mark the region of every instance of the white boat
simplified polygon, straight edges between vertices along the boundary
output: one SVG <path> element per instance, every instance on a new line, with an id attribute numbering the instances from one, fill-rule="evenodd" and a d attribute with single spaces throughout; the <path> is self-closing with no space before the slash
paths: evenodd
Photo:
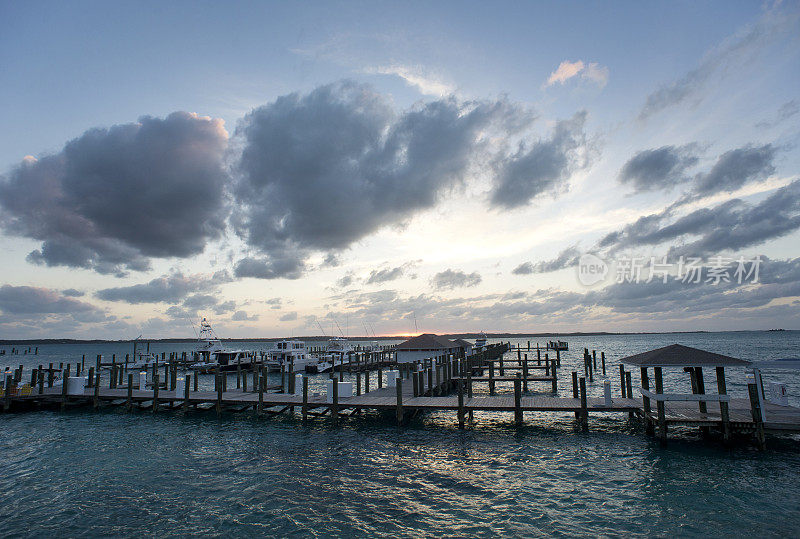
<path id="1" fill-rule="evenodd" d="M 225 349 L 207 319 L 203 317 L 201 321 L 196 350 L 198 361 L 190 365 L 190 369 L 202 372 L 211 372 L 216 370 L 229 371 L 239 368 L 250 368 L 255 359 L 255 353 L 245 350 L 231 350 Z"/>
<path id="2" fill-rule="evenodd" d="M 474 349 L 477 351 L 479 351 L 486 347 L 487 341 L 487 337 L 484 331 L 480 332 L 475 342 Z"/>
<path id="3" fill-rule="evenodd" d="M 275 342 L 275 347 L 267 351 L 266 356 L 266 365 L 269 372 L 280 372 L 283 366 L 289 372 L 301 372 L 306 370 L 307 365 L 318 362 L 318 358 L 310 353 L 303 341 L 289 340 Z"/>

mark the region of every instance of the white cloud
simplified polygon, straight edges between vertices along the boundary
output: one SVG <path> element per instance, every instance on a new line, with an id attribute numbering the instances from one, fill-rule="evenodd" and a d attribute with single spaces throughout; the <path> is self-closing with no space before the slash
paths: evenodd
<path id="1" fill-rule="evenodd" d="M 559 66 L 549 77 L 546 85 L 550 86 L 556 83 L 560 83 L 562 84 L 567 80 L 579 74 L 584 69 L 584 65 L 583 61 L 579 60 L 575 62 L 570 62 L 565 59 Z"/>
<path id="2" fill-rule="evenodd" d="M 587 64 L 580 60 L 573 62 L 566 60 L 560 63 L 557 69 L 550 74 L 544 86 L 546 87 L 551 86 L 557 83 L 563 84 L 568 80 L 578 76 L 583 80 L 587 80 L 602 88 L 607 84 L 609 76 L 609 68 L 595 62 L 591 62 Z"/>
<path id="3" fill-rule="evenodd" d="M 442 80 L 440 76 L 433 74 L 428 70 L 418 65 L 409 66 L 409 65 L 392 64 L 387 66 L 368 67 L 364 70 L 366 73 L 390 75 L 398 76 L 402 79 L 409 85 L 417 89 L 421 94 L 441 97 L 453 94 L 456 91 L 453 85 Z"/>

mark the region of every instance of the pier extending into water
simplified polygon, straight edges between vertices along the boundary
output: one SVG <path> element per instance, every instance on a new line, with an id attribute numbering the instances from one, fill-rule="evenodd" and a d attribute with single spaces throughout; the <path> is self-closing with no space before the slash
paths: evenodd
<path id="1" fill-rule="evenodd" d="M 644 366 L 640 399 L 633 394 L 631 374 L 620 365 L 620 395 L 611 396 L 606 386 L 603 397 L 587 396 L 586 382 L 600 369 L 605 376 L 605 357 L 584 351 L 584 374 L 573 371 L 566 378 L 568 396 L 558 396 L 561 357 L 557 350 L 552 358 L 544 349 L 516 348 L 501 342 L 468 357 L 440 356 L 418 363 L 399 364 L 386 371 L 386 351 L 372 361 L 364 357 L 340 364 L 336 373 L 330 373 L 326 392 L 310 392 L 308 375 L 282 372 L 280 385 L 269 386 L 265 367 L 256 365 L 230 373 L 214 373 L 214 390 L 199 387 L 197 374 L 178 377 L 179 360 L 165 365 L 148 376 L 126 371 L 123 364 L 113 364 L 107 382 L 101 385 L 101 358 L 84 379 L 83 364 L 76 365 L 77 376 L 70 376 L 70 365 L 61 371 L 63 384 L 54 386 L 54 376 L 58 370 L 51 365 L 31 370 L 30 383 L 22 384 L 23 366 L 6 376 L 2 405 L 3 412 L 19 412 L 50 408 L 97 408 L 110 406 L 155 411 L 175 410 L 185 413 L 200 409 L 263 415 L 294 414 L 304 421 L 327 417 L 335 424 L 364 411 L 375 411 L 391 416 L 399 425 L 425 412 L 452 412 L 460 429 L 474 421 L 474 412 L 507 413 L 518 427 L 526 423 L 525 412 L 573 414 L 577 429 L 589 430 L 591 417 L 617 415 L 644 422 L 646 432 L 666 443 L 668 430 L 678 426 L 698 428 L 706 435 L 717 431 L 726 443 L 737 435 L 745 435 L 763 449 L 767 433 L 800 433 L 800 408 L 769 403 L 760 398 L 758 383 L 749 384 L 749 398 L 732 398 L 725 393 L 724 375 L 717 366 L 720 395 L 706 395 L 693 370 L 693 391 L 691 395 L 668 395 L 661 386 L 661 367 L 656 367 L 656 391 L 650 391 Z M 503 382 L 513 384 L 513 393 L 498 393 L 496 387 Z M 488 394 L 473 394 L 476 384 L 488 384 Z M 348 370 L 356 375 L 353 382 L 343 382 L 343 373 Z M 553 395 L 525 394 L 533 388 Z M 228 387 L 230 376 L 235 376 L 236 387 Z M 508 351 L 516 352 L 516 359 L 504 357 Z"/>

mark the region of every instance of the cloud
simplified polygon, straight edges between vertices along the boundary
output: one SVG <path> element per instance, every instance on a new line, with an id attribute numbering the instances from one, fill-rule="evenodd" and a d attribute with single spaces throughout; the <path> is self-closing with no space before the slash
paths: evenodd
<path id="1" fill-rule="evenodd" d="M 586 64 L 582 61 L 570 62 L 566 60 L 561 62 L 557 69 L 551 73 L 544 86 L 551 86 L 557 83 L 562 85 L 568 80 L 579 75 L 581 79 L 591 81 L 602 89 L 607 84 L 609 76 L 609 68 L 593 62 Z"/>
<path id="2" fill-rule="evenodd" d="M 434 275 L 431 281 L 432 288 L 439 290 L 444 290 L 465 287 L 474 287 L 481 283 L 482 279 L 480 275 L 476 272 L 467 274 L 462 271 L 458 270 L 447 269 Z"/>
<path id="3" fill-rule="evenodd" d="M 702 93 L 710 81 L 725 75 L 731 69 L 741 71 L 742 66 L 752 63 L 752 59 L 769 44 L 787 35 L 793 36 L 796 32 L 797 12 L 787 12 L 777 3 L 775 8 L 768 10 L 758 21 L 725 40 L 717 47 L 706 54 L 696 67 L 674 81 L 664 84 L 648 95 L 639 115 L 639 119 L 643 120 L 665 109 L 679 105 L 691 100 L 698 102 L 702 100 Z"/>
<path id="4" fill-rule="evenodd" d="M 72 288 L 68 288 L 70 289 L 65 289 L 60 292 L 65 296 L 72 297 L 81 297 L 85 295 L 85 292 Z"/>
<path id="5" fill-rule="evenodd" d="M 539 261 L 531 267 L 532 273 L 546 273 L 558 270 L 575 265 L 581 253 L 576 246 L 571 246 L 561 251 L 556 258 L 546 261 Z"/>
<path id="6" fill-rule="evenodd" d="M 143 284 L 121 287 L 108 288 L 97 291 L 95 295 L 101 300 L 110 301 L 121 301 L 133 304 L 148 303 L 176 303 L 183 300 L 190 294 L 216 289 L 219 285 L 230 282 L 231 278 L 227 271 L 219 271 L 211 275 L 200 274 L 186 275 L 179 273 L 160 277 Z M 195 296 L 197 304 L 207 301 L 207 296 Z"/>
<path id="7" fill-rule="evenodd" d="M 378 270 L 371 271 L 370 276 L 366 279 L 366 284 L 378 284 L 395 280 L 405 275 L 407 271 L 411 269 L 415 266 L 416 262 L 409 262 L 400 266 Z"/>
<path id="8" fill-rule="evenodd" d="M 418 90 L 421 94 L 439 97 L 444 97 L 455 93 L 455 87 L 451 84 L 444 82 L 441 77 L 433 74 L 428 70 L 418 65 L 409 66 L 411 65 L 392 64 L 392 65 L 373 67 L 363 70 L 367 73 L 374 73 L 388 75 L 393 75 L 399 77 L 408 85 Z"/>
<path id="9" fill-rule="evenodd" d="M 793 99 L 781 105 L 778 110 L 774 120 L 758 122 L 755 127 L 764 128 L 769 128 L 774 127 L 786 120 L 800 113 L 800 101 Z"/>
<path id="10" fill-rule="evenodd" d="M 619 183 L 632 185 L 636 192 L 670 189 L 676 185 L 689 181 L 691 177 L 686 174 L 687 169 L 694 167 L 699 161 L 698 156 L 698 147 L 695 143 L 682 146 L 663 146 L 659 148 L 640 151 L 625 163 L 618 176 Z"/>
<path id="11" fill-rule="evenodd" d="M 284 322 L 291 321 L 296 321 L 298 317 L 298 313 L 296 311 L 292 311 L 283 315 L 279 318 L 279 320 Z"/>
<path id="12" fill-rule="evenodd" d="M 516 153 L 497 162 L 497 175 L 490 201 L 493 206 L 501 208 L 514 208 L 525 205 L 537 196 L 546 192 L 555 192 L 566 187 L 566 181 L 575 171 L 588 165 L 588 155 L 589 149 L 584 130 L 587 113 L 583 111 L 575 115 L 569 120 L 559 121 L 553 131 L 551 138 L 537 141 L 531 145 L 521 142 Z"/>
<path id="13" fill-rule="evenodd" d="M 365 85 L 345 81 L 320 87 L 305 95 L 289 94 L 252 111 L 238 124 L 237 137 L 243 148 L 234 195 L 241 209 L 233 216 L 234 229 L 253 251 L 276 259 L 305 258 L 310 251 L 337 252 L 382 228 L 404 222 L 417 212 L 432 207 L 448 192 L 463 185 L 474 159 L 483 154 L 489 132 L 514 133 L 528 126 L 533 118 L 528 112 L 503 100 L 464 102 L 449 98 L 423 103 L 397 114 L 389 99 Z M 285 274 L 249 261 L 241 271 L 266 278 Z"/>
<path id="14" fill-rule="evenodd" d="M 21 315 L 52 314 L 72 314 L 100 312 L 98 308 L 86 302 L 68 297 L 61 293 L 50 289 L 38 287 L 3 285 L 0 289 L 0 309 L 4 314 Z"/>
<path id="15" fill-rule="evenodd" d="M 239 310 L 234 313 L 231 317 L 231 321 L 257 321 L 259 317 L 257 314 L 248 315 L 245 311 Z"/>
<path id="16" fill-rule="evenodd" d="M 136 123 L 89 130 L 66 144 L 61 152 L 38 159 L 26 158 L 0 182 L 0 204 L 4 210 L 0 222 L 7 233 L 42 241 L 41 247 L 28 255 L 31 263 L 87 268 L 103 273 L 123 274 L 129 270 L 141 271 L 149 268 L 150 258 L 188 257 L 200 253 L 208 241 L 220 237 L 225 225 L 224 190 L 227 178 L 221 162 L 228 143 L 222 121 L 177 111 L 164 119 L 143 117 Z"/>
<path id="17" fill-rule="evenodd" d="M 519 265 L 512 270 L 512 274 L 519 275 L 527 275 L 533 273 L 533 264 L 530 262 L 524 262 Z"/>
<path id="18" fill-rule="evenodd" d="M 642 217 L 635 222 L 615 232 L 609 234 L 599 242 L 599 246 L 613 251 L 640 246 L 657 245 L 667 242 L 672 242 L 670 253 L 697 255 L 713 255 L 723 251 L 732 251 L 756 245 L 786 235 L 800 228 L 800 179 L 779 189 L 758 204 L 749 204 L 739 199 L 734 199 L 710 208 L 702 208 L 672 220 L 672 209 Z M 697 238 L 687 243 L 677 243 L 681 238 Z"/>
<path id="19" fill-rule="evenodd" d="M 280 278 L 293 279 L 299 279 L 303 274 L 305 267 L 304 261 L 300 258 L 298 253 L 290 253 L 278 252 L 276 255 L 257 258 L 249 257 L 239 260 L 234 267 L 234 273 L 236 277 L 241 278 L 275 279 Z"/>
<path id="20" fill-rule="evenodd" d="M 579 60 L 575 62 L 570 62 L 565 60 L 561 62 L 556 70 L 550 74 L 546 84 L 549 86 L 558 83 L 563 84 L 567 80 L 577 75 L 584 69 L 584 65 L 583 61 Z"/>
<path id="21" fill-rule="evenodd" d="M 336 281 L 336 286 L 339 288 L 345 288 L 351 285 L 354 281 L 354 274 L 352 271 L 348 271 L 348 272 Z"/>
<path id="22" fill-rule="evenodd" d="M 776 171 L 772 163 L 777 149 L 770 144 L 760 146 L 750 145 L 723 153 L 709 172 L 696 178 L 693 194 L 700 197 L 721 192 L 733 192 L 747 183 L 766 178 Z"/>

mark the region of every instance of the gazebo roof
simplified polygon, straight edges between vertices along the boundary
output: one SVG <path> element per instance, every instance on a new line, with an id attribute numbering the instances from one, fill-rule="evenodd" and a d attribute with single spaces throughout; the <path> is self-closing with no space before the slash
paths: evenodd
<path id="1" fill-rule="evenodd" d="M 621 363 L 643 367 L 705 367 L 748 366 L 751 362 L 678 344 L 674 344 L 646 352 L 622 358 Z"/>
<path id="2" fill-rule="evenodd" d="M 443 337 L 433 334 L 422 334 L 397 345 L 394 349 L 399 350 L 444 350 L 458 347 L 455 343 Z"/>

